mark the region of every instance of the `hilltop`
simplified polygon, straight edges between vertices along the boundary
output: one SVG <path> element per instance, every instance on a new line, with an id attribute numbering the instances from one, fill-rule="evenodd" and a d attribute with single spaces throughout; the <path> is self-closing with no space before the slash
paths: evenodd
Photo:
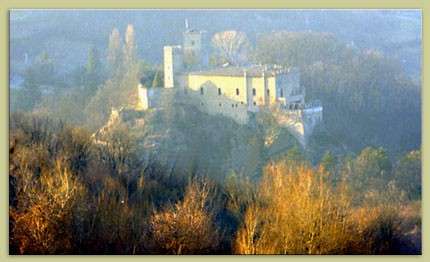
<path id="1" fill-rule="evenodd" d="M 133 140 L 143 162 L 155 162 L 169 169 L 180 172 L 189 172 L 209 175 L 215 178 L 223 178 L 231 172 L 245 174 L 250 177 L 255 177 L 261 174 L 261 168 L 269 161 L 286 154 L 289 149 L 301 147 L 298 141 L 284 128 L 275 123 L 270 114 L 262 112 L 256 115 L 248 125 L 241 125 L 230 119 L 219 115 L 209 115 L 198 110 L 193 105 L 174 103 L 167 103 L 165 107 L 139 111 L 129 108 L 114 110 L 105 126 L 92 136 L 100 143 L 107 139 L 117 132 L 126 132 Z"/>

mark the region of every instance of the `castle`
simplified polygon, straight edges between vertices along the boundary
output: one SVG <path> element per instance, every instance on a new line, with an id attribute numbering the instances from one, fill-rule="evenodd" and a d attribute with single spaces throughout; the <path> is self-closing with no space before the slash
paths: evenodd
<path id="1" fill-rule="evenodd" d="M 286 68 L 276 65 L 223 66 L 218 68 L 212 68 L 208 66 L 208 52 L 203 38 L 204 32 L 189 28 L 186 21 L 186 29 L 183 35 L 183 45 L 164 46 L 164 88 L 147 88 L 138 84 L 139 110 L 161 107 L 163 98 L 169 96 L 179 101 L 195 105 L 200 110 L 212 115 L 219 114 L 230 118 L 240 124 L 247 124 L 251 116 L 263 108 L 270 108 L 277 122 L 288 129 L 298 140 L 305 147 L 307 140 L 317 123 L 322 120 L 322 106 L 318 103 L 305 103 L 305 90 L 300 84 L 300 71 L 296 68 Z"/>

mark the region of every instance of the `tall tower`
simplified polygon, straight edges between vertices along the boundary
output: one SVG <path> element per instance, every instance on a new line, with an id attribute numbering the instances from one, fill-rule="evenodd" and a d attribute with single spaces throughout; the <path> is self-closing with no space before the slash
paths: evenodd
<path id="1" fill-rule="evenodd" d="M 205 64 L 203 57 L 203 44 L 202 37 L 204 32 L 194 29 L 189 28 L 188 20 L 185 20 L 185 31 L 183 34 L 183 45 L 184 63 L 187 69 L 193 69 L 198 68 Z"/>
<path id="2" fill-rule="evenodd" d="M 175 82 L 177 81 L 175 75 L 181 72 L 183 68 L 183 63 L 182 50 L 181 46 L 165 46 L 164 49 L 164 87 L 167 88 L 172 88 L 175 86 Z"/>

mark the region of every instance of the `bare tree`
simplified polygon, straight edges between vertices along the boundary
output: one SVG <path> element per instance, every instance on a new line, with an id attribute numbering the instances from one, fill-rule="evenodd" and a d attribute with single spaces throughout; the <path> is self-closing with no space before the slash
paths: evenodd
<path id="1" fill-rule="evenodd" d="M 228 63 L 234 65 L 239 65 L 247 62 L 249 53 L 251 48 L 251 45 L 245 33 L 237 31 L 223 31 L 215 34 L 212 39 L 212 45 L 216 51 L 216 55 L 217 63 Z"/>
<path id="2" fill-rule="evenodd" d="M 107 58 L 111 70 L 112 70 L 116 68 L 121 58 L 120 47 L 121 47 L 120 34 L 117 28 L 113 28 L 113 29 L 109 37 L 109 42 Z"/>
<path id="3" fill-rule="evenodd" d="M 203 254 L 213 252 L 219 243 L 220 239 L 219 233 L 214 223 L 216 209 L 213 196 L 214 186 L 207 181 L 200 182 L 194 179 L 187 187 L 183 201 L 179 202 L 174 205 L 154 213 L 150 220 L 150 225 L 154 240 L 156 246 L 163 252 L 175 254 Z"/>
<path id="4" fill-rule="evenodd" d="M 125 35 L 124 55 L 124 62 L 127 66 L 128 65 L 132 63 L 136 60 L 136 44 L 135 39 L 134 28 L 132 24 L 128 24 Z"/>

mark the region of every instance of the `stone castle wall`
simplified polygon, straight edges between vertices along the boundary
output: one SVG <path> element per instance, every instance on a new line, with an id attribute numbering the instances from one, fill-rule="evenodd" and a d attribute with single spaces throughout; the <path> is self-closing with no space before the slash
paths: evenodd
<path id="1" fill-rule="evenodd" d="M 229 98 L 218 94 L 218 89 L 213 87 L 207 86 L 203 94 L 199 91 L 195 91 L 187 88 L 174 88 L 170 89 L 158 88 L 150 88 L 138 87 L 141 89 L 146 89 L 146 92 L 141 92 L 139 93 L 145 96 L 139 98 L 142 104 L 148 104 L 148 108 L 162 108 L 167 104 L 173 105 L 176 104 L 185 104 L 194 106 L 203 112 L 205 112 L 211 115 L 222 115 L 231 119 L 240 124 L 247 124 L 249 117 L 247 106 Z"/>
<path id="2" fill-rule="evenodd" d="M 322 106 L 309 106 L 308 108 L 294 109 L 290 110 L 286 110 L 278 109 L 273 111 L 273 114 L 278 124 L 287 128 L 294 137 L 299 141 L 302 146 L 306 147 L 307 141 L 317 124 L 322 121 Z"/>
<path id="3" fill-rule="evenodd" d="M 145 88 L 139 85 L 139 104 L 148 106 L 139 108 L 143 110 L 150 108 L 162 108 L 167 105 L 173 105 L 184 104 L 191 105 L 203 112 L 213 115 L 221 115 L 229 118 L 235 121 L 239 124 L 248 124 L 251 111 L 246 103 L 242 103 L 225 95 L 219 95 L 218 88 L 214 85 L 209 83 L 204 85 L 203 92 L 200 89 L 196 90 L 188 88 Z M 275 107 L 272 111 L 275 118 L 279 125 L 286 127 L 297 140 L 305 147 L 308 139 L 315 127 L 322 119 L 322 107 L 319 105 L 309 105 L 305 107 L 297 109 L 287 109 L 279 107 Z"/>

